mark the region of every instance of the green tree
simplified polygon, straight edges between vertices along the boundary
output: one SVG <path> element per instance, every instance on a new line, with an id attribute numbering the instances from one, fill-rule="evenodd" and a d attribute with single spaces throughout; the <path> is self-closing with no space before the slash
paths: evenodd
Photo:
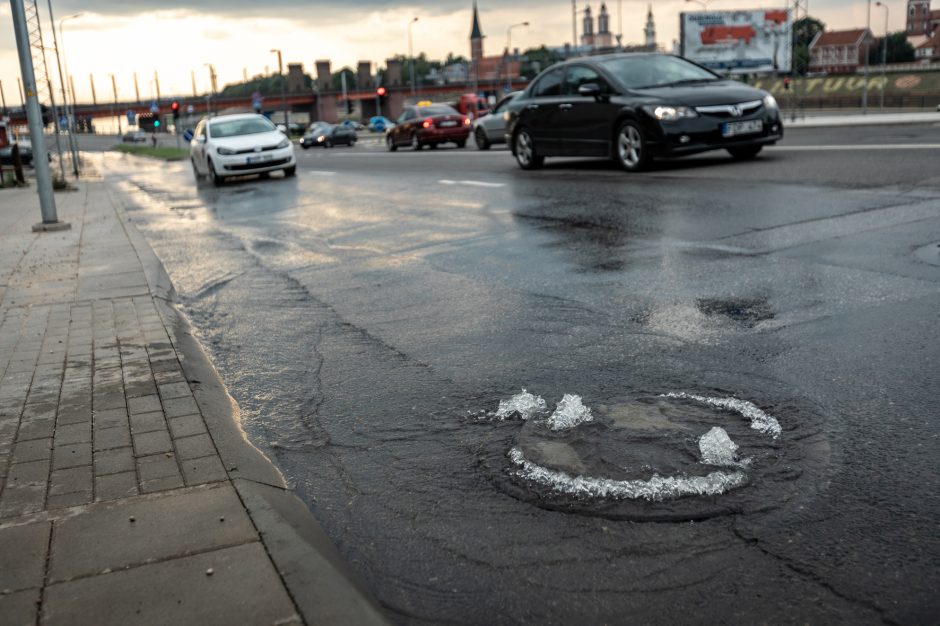
<path id="1" fill-rule="evenodd" d="M 538 73 L 563 59 L 562 55 L 542 45 L 541 47 L 527 49 L 523 54 L 523 62 L 521 63 L 520 74 L 528 80 L 530 80 L 535 77 Z"/>
<path id="2" fill-rule="evenodd" d="M 346 87 L 348 91 L 357 90 L 357 78 L 355 73 L 350 67 L 344 67 L 338 71 L 333 73 L 331 77 L 331 85 L 334 91 L 342 91 L 342 77 L 345 73 L 346 81 Z"/>
<path id="3" fill-rule="evenodd" d="M 809 46 L 817 34 L 825 30 L 825 24 L 821 21 L 815 18 L 807 16 L 793 23 L 793 73 L 804 74 L 808 71 L 810 58 Z"/>
<path id="4" fill-rule="evenodd" d="M 225 85 L 219 95 L 223 97 L 245 97 L 249 96 L 255 92 L 259 92 L 263 96 L 272 96 L 281 94 L 281 87 L 282 81 L 286 89 L 287 77 L 275 74 L 267 76 L 258 75 L 253 77 L 247 82 L 236 83 Z M 313 79 L 308 75 L 304 73 L 304 87 L 308 90 L 312 89 Z"/>
<path id="5" fill-rule="evenodd" d="M 887 63 L 902 63 L 913 62 L 915 59 L 915 52 L 913 46 L 908 42 L 906 31 L 898 31 L 900 32 L 890 33 L 887 38 Z M 879 38 L 874 42 L 869 51 L 869 63 L 875 65 L 881 63 L 882 59 L 884 38 Z"/>

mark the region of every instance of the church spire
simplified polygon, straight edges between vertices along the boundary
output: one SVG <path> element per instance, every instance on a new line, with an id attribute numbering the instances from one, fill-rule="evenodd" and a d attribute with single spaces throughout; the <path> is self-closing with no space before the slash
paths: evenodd
<path id="1" fill-rule="evenodd" d="M 480 26 L 477 5 L 475 1 L 473 3 L 473 10 L 472 27 L 470 37 L 471 40 L 478 39 L 482 39 L 483 37 L 482 31 Z"/>

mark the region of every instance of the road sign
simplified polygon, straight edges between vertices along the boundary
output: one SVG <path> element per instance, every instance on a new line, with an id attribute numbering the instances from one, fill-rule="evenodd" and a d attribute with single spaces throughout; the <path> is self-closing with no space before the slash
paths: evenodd
<path id="1" fill-rule="evenodd" d="M 153 101 L 150 106 L 150 112 L 155 114 L 159 112 L 159 107 L 156 101 Z"/>
<path id="2" fill-rule="evenodd" d="M 188 105 L 187 106 L 187 110 L 186 108 L 188 114 L 192 114 L 194 112 L 194 108 L 192 104 Z"/>
<path id="3" fill-rule="evenodd" d="M 136 125 L 136 113 L 134 110 L 130 109 L 126 111 L 127 122 L 128 121 L 128 126 L 132 126 Z"/>

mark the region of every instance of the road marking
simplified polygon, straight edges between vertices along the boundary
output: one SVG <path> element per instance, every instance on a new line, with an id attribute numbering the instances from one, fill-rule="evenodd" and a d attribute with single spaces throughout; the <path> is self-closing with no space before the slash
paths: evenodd
<path id="1" fill-rule="evenodd" d="M 506 185 L 503 183 L 498 183 L 469 180 L 462 180 L 458 181 L 454 180 L 442 179 L 437 182 L 443 185 L 460 185 L 481 187 L 494 188 L 498 188 Z"/>
<path id="2" fill-rule="evenodd" d="M 775 151 L 855 151 L 898 150 L 933 150 L 940 149 L 940 144 L 879 144 L 877 145 L 821 145 L 799 146 L 775 146 L 769 149 Z"/>
<path id="3" fill-rule="evenodd" d="M 333 176 L 337 173 L 335 171 L 313 170 L 307 172 L 312 175 L 325 176 Z"/>

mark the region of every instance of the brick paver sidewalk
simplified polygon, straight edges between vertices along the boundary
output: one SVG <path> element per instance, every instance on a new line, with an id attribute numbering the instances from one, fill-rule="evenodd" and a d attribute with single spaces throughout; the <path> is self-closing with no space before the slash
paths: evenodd
<path id="1" fill-rule="evenodd" d="M 311 518 L 307 520 L 267 461 L 243 441 L 232 419 L 231 404 L 220 384 L 194 378 L 191 369 L 206 359 L 199 349 L 179 344 L 174 310 L 152 291 L 152 253 L 110 198 L 102 182 L 82 183 L 77 192 L 56 194 L 60 218 L 73 224 L 70 231 L 34 235 L 29 227 L 40 219 L 35 189 L 0 191 L 0 624 L 284 624 L 308 622 L 380 623 L 382 616 L 364 593 L 347 579 L 343 566 Z M 211 379 L 215 372 L 206 361 L 200 375 Z"/>

